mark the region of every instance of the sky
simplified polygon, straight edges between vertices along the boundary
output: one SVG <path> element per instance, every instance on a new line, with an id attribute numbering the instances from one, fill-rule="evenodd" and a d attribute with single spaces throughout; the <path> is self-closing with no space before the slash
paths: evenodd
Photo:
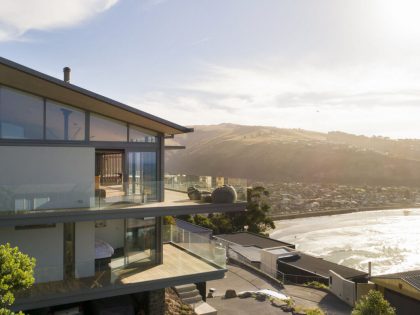
<path id="1" fill-rule="evenodd" d="M 73 0 L 0 0 L 0 56 L 53 76 L 62 78 L 62 68 L 68 65 L 72 69 L 71 82 L 82 87 L 183 125 L 232 123 L 306 129 L 326 132 L 338 130 L 356 134 L 388 136 L 394 138 L 420 138 L 420 18 L 420 2 L 415 0 Z"/>

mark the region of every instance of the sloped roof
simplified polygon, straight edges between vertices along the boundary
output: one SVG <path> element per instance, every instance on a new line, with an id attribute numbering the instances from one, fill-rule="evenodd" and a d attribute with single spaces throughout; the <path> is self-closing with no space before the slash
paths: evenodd
<path id="1" fill-rule="evenodd" d="M 192 128 L 185 127 L 150 114 L 117 101 L 64 81 L 19 64 L 0 56 L 0 84 L 15 88 L 44 97 L 98 113 L 150 129 L 165 134 L 176 134 L 192 132 Z"/>
<path id="2" fill-rule="evenodd" d="M 420 270 L 413 270 L 411 271 L 404 272 L 389 274 L 381 275 L 370 277 L 373 279 L 377 278 L 380 279 L 399 279 L 403 280 L 418 290 L 420 290 Z"/>
<path id="3" fill-rule="evenodd" d="M 366 277 L 369 275 L 365 272 L 361 271 L 331 262 L 320 258 L 305 254 L 301 252 L 297 252 L 297 255 L 290 257 L 281 258 L 277 259 L 283 263 L 284 263 L 295 267 L 312 273 L 323 277 L 328 278 L 329 276 L 329 270 L 333 271 L 345 278 L 349 279 L 361 277 Z"/>
<path id="4" fill-rule="evenodd" d="M 229 248 L 248 259 L 249 261 L 254 262 L 261 262 L 261 248 L 258 248 L 254 246 L 231 245 L 230 245 Z"/>

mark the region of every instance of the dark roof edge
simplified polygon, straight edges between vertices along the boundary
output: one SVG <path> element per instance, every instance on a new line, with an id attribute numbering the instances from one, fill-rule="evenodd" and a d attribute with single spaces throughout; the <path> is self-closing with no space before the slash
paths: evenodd
<path id="1" fill-rule="evenodd" d="M 145 112 L 109 98 L 72 84 L 71 83 L 67 83 L 59 79 L 22 65 L 0 56 L 0 63 L 6 66 L 36 77 L 49 82 L 85 95 L 95 99 L 109 104 L 137 115 L 139 115 L 159 123 L 180 131 L 180 132 L 185 133 L 193 132 L 195 130 L 193 128 L 185 127 L 161 118 Z"/>
<path id="2" fill-rule="evenodd" d="M 213 230 L 208 228 L 197 225 L 198 224 L 191 223 L 187 221 L 176 218 L 175 219 L 176 223 L 178 221 L 180 221 L 187 224 L 188 225 L 189 225 L 200 228 L 200 229 L 205 230 L 209 232 L 212 232 L 213 234 Z"/>
<path id="3" fill-rule="evenodd" d="M 240 231 L 236 232 L 230 233 L 225 233 L 217 235 L 215 235 L 216 237 L 222 235 L 226 235 L 243 234 L 248 234 L 254 236 L 272 241 L 274 241 L 278 243 L 286 244 L 288 245 L 295 246 L 295 244 L 293 244 L 279 240 L 259 234 L 247 231 Z M 285 247 L 283 246 L 285 245 L 281 246 L 279 247 Z M 240 245 L 239 243 L 238 245 Z M 268 248 L 270 248 L 269 246 Z M 265 247 L 264 249 L 266 249 Z"/>

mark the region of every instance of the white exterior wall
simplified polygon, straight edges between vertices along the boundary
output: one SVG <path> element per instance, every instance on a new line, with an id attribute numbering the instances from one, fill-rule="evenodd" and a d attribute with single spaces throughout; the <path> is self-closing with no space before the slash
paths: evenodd
<path id="1" fill-rule="evenodd" d="M 94 187 L 95 153 L 94 148 L 66 147 L 0 146 L 0 211 L 67 208 L 91 207 L 94 200 Z"/>
<path id="2" fill-rule="evenodd" d="M 108 243 L 115 249 L 124 247 L 124 240 L 125 236 L 124 225 L 124 220 L 123 219 L 119 220 L 108 220 L 105 222 L 106 226 L 100 227 L 95 228 L 95 236 L 97 240 L 102 240 Z"/>
<path id="3" fill-rule="evenodd" d="M 76 278 L 80 278 L 92 276 L 95 274 L 95 229 L 93 220 L 86 222 L 76 222 L 75 225 L 75 274 Z"/>
<path id="4" fill-rule="evenodd" d="M 62 280 L 63 278 L 63 224 L 57 224 L 56 227 L 17 230 L 13 227 L 0 228 L 0 244 L 10 243 L 12 247 L 18 246 L 20 251 L 36 259 L 35 276 L 36 282 L 44 282 Z"/>
<path id="5" fill-rule="evenodd" d="M 356 283 L 352 281 L 346 279 L 342 277 L 336 273 L 330 270 L 330 291 L 343 301 L 349 305 L 354 306 L 356 299 Z"/>

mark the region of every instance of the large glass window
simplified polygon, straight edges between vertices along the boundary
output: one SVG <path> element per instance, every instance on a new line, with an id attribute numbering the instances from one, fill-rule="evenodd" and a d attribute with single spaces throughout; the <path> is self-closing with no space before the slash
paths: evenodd
<path id="1" fill-rule="evenodd" d="M 128 176 L 128 195 L 139 195 L 144 198 L 143 202 L 154 201 L 157 199 L 157 169 L 156 152 L 128 152 Z"/>
<path id="2" fill-rule="evenodd" d="M 146 264 L 155 262 L 156 239 L 155 238 L 156 229 L 155 228 L 156 224 L 155 219 L 143 220 L 145 219 L 127 219 L 126 224 L 126 238 L 125 251 L 126 263 L 130 264 L 135 263 L 146 263 Z"/>
<path id="3" fill-rule="evenodd" d="M 151 131 L 135 126 L 130 125 L 129 130 L 129 141 L 132 142 L 148 142 L 155 143 L 156 141 L 156 136 L 157 134 Z"/>
<path id="4" fill-rule="evenodd" d="M 119 121 L 95 114 L 90 114 L 90 141 L 110 141 L 127 142 L 127 125 L 124 123 Z"/>
<path id="5" fill-rule="evenodd" d="M 85 113 L 72 107 L 51 101 L 47 101 L 46 108 L 46 140 L 79 140 L 81 141 L 85 139 Z"/>
<path id="6" fill-rule="evenodd" d="M 43 139 L 43 99 L 20 91 L 1 86 L 0 89 L 0 136 L 4 139 Z"/>

